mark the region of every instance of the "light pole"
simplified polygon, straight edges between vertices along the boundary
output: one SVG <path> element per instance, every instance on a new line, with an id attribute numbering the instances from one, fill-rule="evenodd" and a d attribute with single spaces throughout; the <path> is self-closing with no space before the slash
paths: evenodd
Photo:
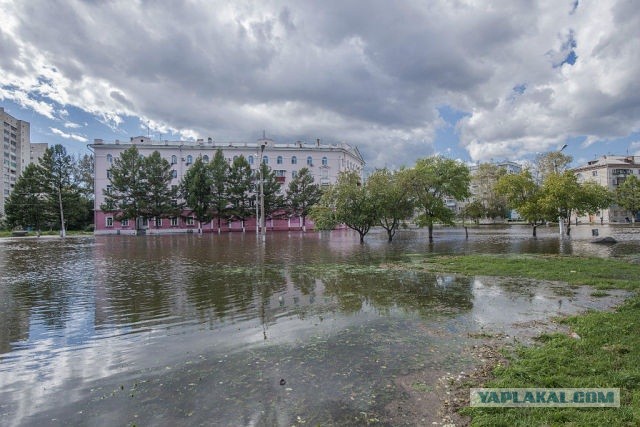
<path id="1" fill-rule="evenodd" d="M 564 219 L 560 216 L 558 216 L 559 228 L 559 234 L 561 238 L 564 234 Z M 557 159 L 555 159 L 554 162 L 554 168 L 556 175 L 558 172 L 557 163 Z M 559 153 L 560 153 L 569 145 L 565 144 L 564 144 L 558 152 Z"/>
<path id="2" fill-rule="evenodd" d="M 263 156 L 264 150 L 267 144 L 267 141 L 263 139 L 260 143 L 259 173 L 260 183 L 260 227 L 262 239 L 263 243 L 266 239 L 265 220 L 264 195 L 264 188 L 263 183 L 264 179 L 263 174 Z"/>

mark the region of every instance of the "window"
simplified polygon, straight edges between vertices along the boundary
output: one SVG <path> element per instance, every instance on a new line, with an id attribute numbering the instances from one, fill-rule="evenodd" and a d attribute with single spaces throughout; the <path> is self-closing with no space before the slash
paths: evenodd
<path id="1" fill-rule="evenodd" d="M 106 217 L 105 220 L 106 227 L 113 227 L 113 217 Z"/>
<path id="2" fill-rule="evenodd" d="M 106 189 L 107 194 L 111 194 L 112 190 L 112 185 L 108 185 L 107 184 Z"/>
<path id="3" fill-rule="evenodd" d="M 328 165 L 328 161 L 327 157 L 322 157 L 322 164 L 323 166 L 327 166 Z"/>
<path id="4" fill-rule="evenodd" d="M 186 164 L 189 165 L 193 163 L 193 159 L 192 155 L 188 155 L 186 159 Z"/>
<path id="5" fill-rule="evenodd" d="M 263 156 L 263 162 L 264 164 L 268 164 L 269 162 L 268 156 Z"/>
<path id="6" fill-rule="evenodd" d="M 171 217 L 170 219 L 170 223 L 172 227 L 177 227 L 178 225 L 178 218 L 176 217 Z"/>
<path id="7" fill-rule="evenodd" d="M 313 158 L 310 156 L 308 156 L 306 162 L 308 166 L 313 166 Z"/>
<path id="8" fill-rule="evenodd" d="M 292 179 L 295 179 L 298 175 L 298 171 L 294 170 L 290 173 L 292 174 Z"/>
<path id="9" fill-rule="evenodd" d="M 592 171 L 592 176 L 597 176 L 597 174 L 598 176 L 597 171 Z"/>
<path id="10" fill-rule="evenodd" d="M 253 165 L 254 163 L 254 159 L 252 155 L 251 154 L 248 158 L 248 161 L 250 165 Z"/>
<path id="11" fill-rule="evenodd" d="M 113 156 L 110 154 L 109 154 L 105 157 L 107 158 L 107 162 L 110 164 L 112 164 L 113 160 Z"/>
<path id="12" fill-rule="evenodd" d="M 171 158 L 171 163 L 172 165 L 177 163 L 177 157 L 176 155 L 172 155 Z"/>
<path id="13" fill-rule="evenodd" d="M 283 158 L 282 156 L 278 156 L 277 159 L 277 164 L 282 164 L 283 162 Z"/>
<path id="14" fill-rule="evenodd" d="M 285 177 L 286 175 L 286 170 L 278 170 L 274 171 L 276 172 L 276 177 Z"/>
<path id="15" fill-rule="evenodd" d="M 155 221 L 155 226 L 158 227 L 162 227 L 162 218 L 156 218 Z"/>
<path id="16" fill-rule="evenodd" d="M 108 171 L 107 169 L 107 178 L 110 179 L 111 179 L 112 176 L 110 168 Z"/>
<path id="17" fill-rule="evenodd" d="M 176 170 L 172 170 L 172 178 L 177 178 L 177 172 Z"/>
<path id="18" fill-rule="evenodd" d="M 194 224 L 194 217 L 192 216 L 190 216 L 186 218 L 186 225 L 189 226 L 193 226 Z"/>
<path id="19" fill-rule="evenodd" d="M 124 227 L 128 227 L 129 225 L 129 220 L 127 219 L 122 219 L 121 222 L 121 226 Z"/>
<path id="20" fill-rule="evenodd" d="M 172 199 L 171 202 L 172 207 L 176 207 L 178 206 L 178 202 L 177 199 Z"/>
<path id="21" fill-rule="evenodd" d="M 297 164 L 297 158 L 296 156 L 292 156 L 291 160 L 291 164 Z"/>
<path id="22" fill-rule="evenodd" d="M 204 155 L 203 157 L 203 161 L 204 163 L 208 163 L 209 161 L 209 157 L 208 155 Z"/>
<path id="23" fill-rule="evenodd" d="M 142 226 L 144 227 L 148 227 L 149 223 L 148 218 L 143 218 L 142 221 Z"/>

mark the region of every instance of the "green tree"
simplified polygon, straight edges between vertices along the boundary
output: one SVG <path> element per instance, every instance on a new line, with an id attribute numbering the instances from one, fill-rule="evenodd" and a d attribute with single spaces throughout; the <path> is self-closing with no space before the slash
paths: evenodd
<path id="1" fill-rule="evenodd" d="M 298 173 L 297 176 L 290 181 L 286 197 L 286 204 L 291 214 L 302 217 L 303 231 L 306 231 L 306 217 L 310 214 L 311 208 L 319 202 L 322 195 L 322 191 L 319 185 L 315 184 L 312 176 L 307 168 L 301 168 Z"/>
<path id="2" fill-rule="evenodd" d="M 337 182 L 333 185 L 322 195 L 320 203 L 313 208 L 310 215 L 319 229 L 341 223 L 358 232 L 361 244 L 364 243 L 364 237 L 374 225 L 378 222 L 375 201 L 370 192 L 367 185 L 361 182 L 359 174 L 355 171 L 340 172 Z"/>
<path id="3" fill-rule="evenodd" d="M 113 164 L 110 170 L 110 186 L 102 190 L 105 197 L 104 202 L 101 206 L 101 210 L 105 211 L 114 212 L 117 219 L 134 219 L 136 226 L 136 230 L 140 227 L 139 218 L 143 218 L 148 214 L 145 206 L 147 191 L 144 175 L 145 162 L 143 156 L 141 156 L 136 146 L 132 145 L 131 147 L 123 151 L 118 157 L 114 159 Z"/>
<path id="4" fill-rule="evenodd" d="M 234 159 L 230 169 L 228 180 L 228 196 L 231 206 L 231 213 L 242 221 L 242 229 L 245 230 L 245 222 L 246 218 L 250 217 L 252 213 L 251 201 L 253 200 L 252 187 L 253 175 L 249 164 L 245 157 L 241 155 Z"/>
<path id="5" fill-rule="evenodd" d="M 265 211 L 265 219 L 272 216 L 277 211 L 283 209 L 285 205 L 284 198 L 280 191 L 282 186 L 280 182 L 278 182 L 275 171 L 270 168 L 267 164 L 261 162 L 263 182 L 264 207 Z M 255 198 L 258 199 L 258 193 L 256 190 Z M 256 185 L 260 185 L 258 181 Z"/>
<path id="6" fill-rule="evenodd" d="M 475 189 L 474 194 L 474 199 L 479 201 L 484 209 L 483 215 L 494 220 L 497 218 L 505 218 L 508 214 L 507 201 L 494 189 L 500 177 L 506 174 L 505 169 L 497 165 L 490 163 L 484 163 L 479 165 L 476 171 L 471 178 L 471 186 Z"/>
<path id="7" fill-rule="evenodd" d="M 480 219 L 486 216 L 486 210 L 482 203 L 478 200 L 473 200 L 465 205 L 461 210 L 460 214 L 463 219 L 468 218 L 472 220 L 478 225 Z"/>
<path id="8" fill-rule="evenodd" d="M 552 174 L 561 174 L 565 172 L 568 166 L 573 160 L 571 156 L 563 154 L 561 151 L 553 151 L 542 153 L 537 155 L 534 164 L 536 176 L 535 177 L 538 183 L 542 183 L 546 178 Z"/>
<path id="9" fill-rule="evenodd" d="M 180 210 L 177 204 L 177 188 L 171 186 L 172 177 L 172 168 L 170 163 L 166 159 L 162 158 L 158 151 L 154 151 L 152 154 L 144 158 L 142 173 L 144 193 L 142 210 L 144 217 L 151 218 L 163 218 L 177 215 Z"/>
<path id="10" fill-rule="evenodd" d="M 23 172 L 18 178 L 14 188 L 5 205 L 6 222 L 11 228 L 19 227 L 27 228 L 31 227 L 38 231 L 50 220 L 49 205 L 43 192 L 42 179 L 42 172 L 37 164 L 32 163 L 27 166 Z"/>
<path id="11" fill-rule="evenodd" d="M 180 187 L 182 197 L 185 201 L 186 206 L 199 222 L 198 230 L 202 234 L 202 224 L 212 221 L 212 207 L 214 196 L 212 192 L 213 182 L 213 177 L 211 164 L 205 164 L 200 155 L 189 168 L 183 177 Z"/>
<path id="12" fill-rule="evenodd" d="M 421 226 L 427 226 L 429 231 L 429 240 L 433 240 L 433 226 L 436 221 L 446 224 L 453 224 L 454 212 L 445 205 L 445 198 L 452 198 L 456 200 L 463 200 L 469 197 L 470 174 L 467 166 L 458 161 L 436 156 L 418 160 L 415 167 L 406 171 L 403 175 L 403 184 L 408 188 L 416 206 L 420 212 L 415 221 Z"/>
<path id="13" fill-rule="evenodd" d="M 539 202 L 544 210 L 546 218 L 551 221 L 557 220 L 560 221 L 566 221 L 570 219 L 572 213 L 578 204 L 578 199 L 579 185 L 576 176 L 570 172 L 566 171 L 562 174 L 556 173 L 551 173 L 545 179 L 542 185 L 542 194 Z M 567 229 L 567 235 L 570 235 L 570 220 Z"/>
<path id="14" fill-rule="evenodd" d="M 396 232 L 404 220 L 408 219 L 412 216 L 414 207 L 407 190 L 403 185 L 398 172 L 392 172 L 385 168 L 374 171 L 367 181 L 367 186 L 372 198 L 375 202 L 375 207 L 377 211 L 378 225 L 385 229 L 387 233 L 388 242 L 392 242 Z"/>
<path id="15" fill-rule="evenodd" d="M 619 185 L 616 190 L 615 199 L 616 203 L 621 207 L 631 212 L 632 220 L 634 223 L 640 210 L 640 180 L 634 174 L 626 177 L 623 183 Z"/>
<path id="16" fill-rule="evenodd" d="M 229 210 L 228 183 L 227 179 L 228 179 L 230 169 L 221 149 L 217 149 L 216 153 L 210 165 L 212 177 L 212 191 L 213 197 L 211 203 L 212 213 L 217 219 L 218 234 L 220 233 L 221 225 L 221 219 L 226 218 Z"/>
<path id="17" fill-rule="evenodd" d="M 542 194 L 541 188 L 533 177 L 530 171 L 526 170 L 518 174 L 509 174 L 501 177 L 496 185 L 496 191 L 506 198 L 508 206 L 516 210 L 520 216 L 532 226 L 532 233 L 535 238 L 537 234 L 537 227 L 545 223 L 547 214 L 540 202 Z"/>
<path id="18" fill-rule="evenodd" d="M 78 156 L 76 162 L 77 166 L 75 170 L 75 180 L 82 195 L 85 198 L 92 201 L 94 200 L 94 179 L 95 175 L 94 166 L 94 156 L 91 154 L 85 154 L 82 156 Z"/>
<path id="19" fill-rule="evenodd" d="M 60 236 L 65 238 L 67 223 L 73 228 L 81 225 L 87 216 L 87 203 L 82 203 L 80 191 L 74 177 L 76 166 L 73 159 L 62 145 L 57 144 L 52 147 L 47 148 L 39 162 L 40 169 L 41 167 L 43 191 L 49 204 L 49 212 L 58 212 L 57 221 L 60 227 Z"/>
<path id="20" fill-rule="evenodd" d="M 579 185 L 579 192 L 577 196 L 577 200 L 576 213 L 581 214 L 594 214 L 610 206 L 614 202 L 615 196 L 608 189 L 592 181 L 588 181 Z"/>

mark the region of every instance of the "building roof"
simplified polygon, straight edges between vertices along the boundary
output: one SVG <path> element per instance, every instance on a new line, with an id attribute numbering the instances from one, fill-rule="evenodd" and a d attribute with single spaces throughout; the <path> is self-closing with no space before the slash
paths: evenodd
<path id="1" fill-rule="evenodd" d="M 177 147 L 200 149 L 198 148 L 221 149 L 229 148 L 238 149 L 249 148 L 254 149 L 258 147 L 263 143 L 267 144 L 270 150 L 288 150 L 292 149 L 301 150 L 319 150 L 324 151 L 339 150 L 343 150 L 348 152 L 358 159 L 364 164 L 364 160 L 357 147 L 354 147 L 344 142 L 332 144 L 321 144 L 319 138 L 313 145 L 302 141 L 297 141 L 293 143 L 276 143 L 269 139 L 263 139 L 259 140 L 254 143 L 244 142 L 218 142 L 209 137 L 206 141 L 202 139 L 188 141 L 172 140 L 155 140 L 151 138 L 142 136 L 136 137 L 131 137 L 129 141 L 124 141 L 116 140 L 112 142 L 106 142 L 101 139 L 94 139 L 94 143 L 89 145 L 91 148 L 110 147 L 117 145 L 129 145 L 152 146 L 171 148 L 179 148 Z"/>
<path id="2" fill-rule="evenodd" d="M 572 169 L 572 171 L 578 171 L 596 169 L 606 167 L 621 167 L 640 166 L 640 156 L 624 156 L 610 155 L 606 155 L 592 161 L 588 161 L 586 165 L 582 165 Z"/>

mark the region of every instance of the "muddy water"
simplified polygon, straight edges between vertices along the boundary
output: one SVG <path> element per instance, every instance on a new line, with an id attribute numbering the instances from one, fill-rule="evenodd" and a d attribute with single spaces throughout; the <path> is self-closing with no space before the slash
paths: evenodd
<path id="1" fill-rule="evenodd" d="M 588 289 L 568 289 L 560 284 L 462 277 L 380 269 L 379 265 L 418 252 L 432 251 L 445 253 L 500 252 L 588 253 L 600 256 L 619 256 L 635 250 L 634 238 L 626 239 L 619 255 L 612 247 L 596 248 L 578 238 L 560 243 L 552 229 L 533 241 L 527 228 L 517 229 L 473 230 L 469 240 L 458 230 L 443 230 L 433 243 L 427 243 L 420 231 L 404 231 L 393 245 L 387 245 L 382 234 L 372 234 L 367 245 L 360 246 L 352 233 L 271 234 L 262 245 L 250 234 L 83 238 L 75 239 L 6 239 L 0 243 L 0 425 L 317 425 L 405 424 L 416 421 L 403 415 L 401 405 L 408 391 L 434 392 L 434 384 L 428 381 L 414 384 L 399 381 L 421 371 L 434 381 L 446 372 L 464 369 L 474 362 L 468 348 L 481 334 L 521 335 L 518 329 L 556 315 L 614 304 L 622 297 L 592 298 Z M 424 422 L 437 419 L 425 409 Z"/>

